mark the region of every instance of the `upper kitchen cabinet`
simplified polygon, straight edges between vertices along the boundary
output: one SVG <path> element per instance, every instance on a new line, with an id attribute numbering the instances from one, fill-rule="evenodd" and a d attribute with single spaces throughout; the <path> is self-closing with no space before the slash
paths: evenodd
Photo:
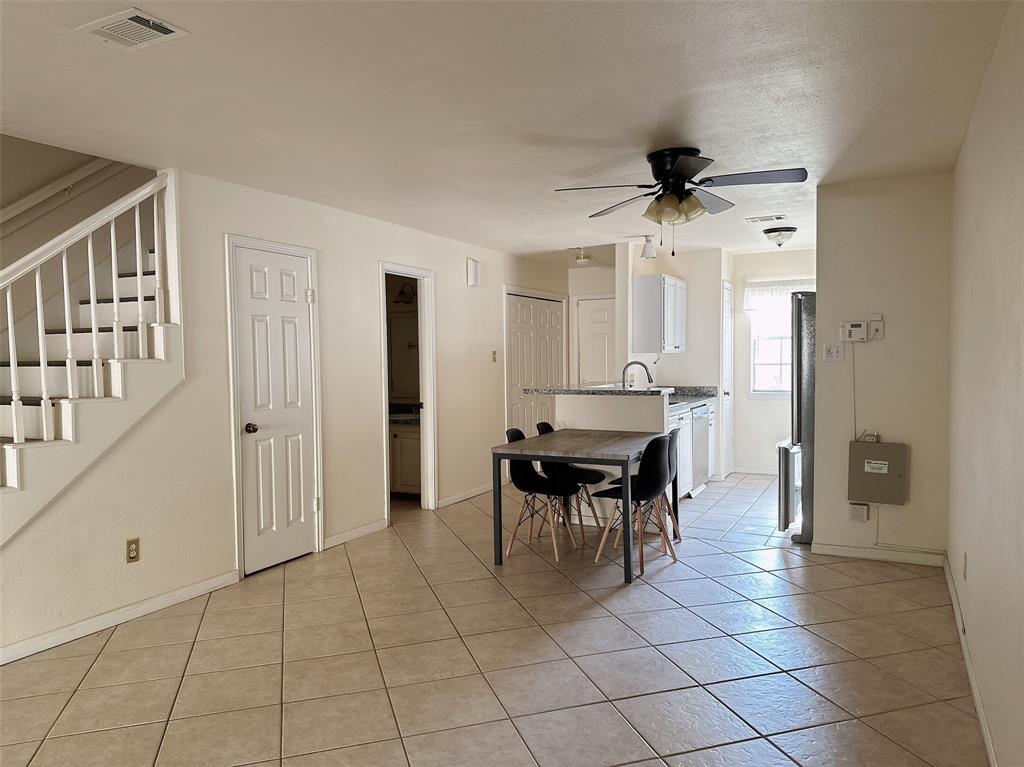
<path id="1" fill-rule="evenodd" d="M 663 274 L 636 275 L 633 279 L 632 312 L 632 351 L 636 353 L 667 353 L 684 352 L 686 348 L 686 281 Z"/>

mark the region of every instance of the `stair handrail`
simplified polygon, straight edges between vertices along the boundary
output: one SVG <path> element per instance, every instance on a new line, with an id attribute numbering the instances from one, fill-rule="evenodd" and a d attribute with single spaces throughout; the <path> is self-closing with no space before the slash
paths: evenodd
<path id="1" fill-rule="evenodd" d="M 151 180 L 55 237 L 6 267 L 0 270 L 0 290 L 10 286 L 13 282 L 29 273 L 34 269 L 60 254 L 65 249 L 75 244 L 154 194 L 167 187 L 169 175 L 164 171 Z"/>
<path id="2" fill-rule="evenodd" d="M 98 397 L 104 396 L 105 377 L 103 371 L 97 308 L 97 279 L 94 236 L 106 228 L 109 232 L 111 255 L 111 278 L 113 295 L 113 358 L 124 358 L 124 335 L 119 303 L 116 218 L 133 210 L 137 319 L 137 356 L 148 358 L 149 323 L 160 323 L 171 322 L 180 322 L 176 180 L 174 168 L 160 172 L 151 180 L 68 229 L 0 271 L 0 295 L 5 301 L 11 399 L 13 443 L 26 442 L 20 387 L 13 285 L 21 278 L 34 276 L 34 297 L 36 320 L 36 339 L 41 391 L 42 439 L 54 439 L 54 417 L 47 381 L 47 350 L 43 311 L 42 266 L 60 255 L 65 346 L 65 365 L 69 398 L 78 397 L 77 361 L 74 350 L 67 249 L 84 240 L 87 245 L 91 349 L 92 395 Z M 143 292 L 144 250 L 140 206 L 151 198 L 153 219 L 154 319 L 147 319 Z"/>

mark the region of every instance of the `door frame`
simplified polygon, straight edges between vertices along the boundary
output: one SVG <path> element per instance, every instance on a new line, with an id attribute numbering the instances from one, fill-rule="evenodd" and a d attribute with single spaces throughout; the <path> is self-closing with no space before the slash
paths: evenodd
<path id="1" fill-rule="evenodd" d="M 579 341 L 579 302 L 590 300 L 616 300 L 616 295 L 613 291 L 590 294 L 578 294 L 571 296 L 569 321 L 572 327 L 572 331 L 569 337 L 569 368 L 570 376 L 567 380 L 571 383 L 579 384 L 581 359 Z M 612 323 L 614 329 L 615 321 L 613 316 Z"/>
<path id="2" fill-rule="evenodd" d="M 727 442 L 725 431 L 726 420 L 724 416 L 724 393 L 721 397 L 721 404 L 716 414 L 719 427 L 719 443 L 718 450 L 719 474 L 724 478 L 735 470 L 736 393 L 735 339 L 736 335 L 736 296 L 735 285 L 729 280 L 722 280 L 722 306 L 724 307 L 726 291 L 731 292 L 732 296 L 732 323 L 731 334 L 732 348 L 726 353 L 724 339 L 725 331 L 723 311 L 720 344 L 722 348 L 719 386 L 720 392 L 724 392 L 724 371 L 727 360 L 731 368 L 732 380 L 730 384 L 731 390 L 729 395 L 731 412 L 730 423 L 733 432 L 729 437 L 730 450 L 726 450 Z M 725 459 L 727 454 L 730 458 L 729 463 Z"/>
<path id="3" fill-rule="evenodd" d="M 381 260 L 379 264 L 379 308 L 380 312 L 382 423 L 383 447 L 385 523 L 390 526 L 390 480 L 389 425 L 388 347 L 386 275 L 391 274 L 417 279 L 418 300 L 417 305 L 419 349 L 420 398 L 423 403 L 420 420 L 421 509 L 436 510 L 438 497 L 436 348 L 436 277 L 434 271 Z"/>
<path id="4" fill-rule="evenodd" d="M 509 428 L 508 365 L 508 299 L 510 295 L 517 295 L 529 298 L 556 301 L 560 302 L 562 307 L 562 342 L 563 354 L 562 365 L 563 369 L 562 378 L 567 386 L 569 381 L 569 367 L 568 346 L 569 340 L 568 329 L 569 295 L 507 284 L 503 284 L 502 293 L 502 341 L 503 367 L 503 392 L 505 429 Z"/>
<path id="5" fill-rule="evenodd" d="M 306 260 L 309 287 L 313 292 L 313 302 L 307 302 L 310 324 L 312 401 L 313 408 L 314 534 L 314 553 L 324 549 L 324 528 L 322 419 L 320 364 L 320 347 L 318 313 L 317 249 L 228 233 L 225 236 L 225 252 L 230 414 L 234 516 L 236 539 L 235 561 L 240 580 L 245 577 L 244 556 L 244 536 L 241 440 L 241 422 L 237 350 L 237 329 L 234 314 L 235 309 L 234 288 L 235 248 L 241 247 L 298 257 Z"/>

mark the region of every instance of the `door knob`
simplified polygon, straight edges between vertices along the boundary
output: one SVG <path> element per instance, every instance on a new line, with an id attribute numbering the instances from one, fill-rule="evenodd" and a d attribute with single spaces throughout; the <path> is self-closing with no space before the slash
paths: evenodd
<path id="1" fill-rule="evenodd" d="M 249 434 L 253 434 L 257 432 L 259 428 L 257 424 L 256 424 L 250 422 L 245 424 L 244 431 Z"/>

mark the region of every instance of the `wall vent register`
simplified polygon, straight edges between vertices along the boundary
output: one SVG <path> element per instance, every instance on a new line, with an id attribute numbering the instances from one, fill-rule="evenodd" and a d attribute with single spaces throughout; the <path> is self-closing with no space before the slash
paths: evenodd
<path id="1" fill-rule="evenodd" d="M 133 7 L 80 26 L 75 29 L 95 35 L 107 42 L 112 42 L 132 50 L 144 48 L 184 36 L 189 33 L 182 29 Z"/>

